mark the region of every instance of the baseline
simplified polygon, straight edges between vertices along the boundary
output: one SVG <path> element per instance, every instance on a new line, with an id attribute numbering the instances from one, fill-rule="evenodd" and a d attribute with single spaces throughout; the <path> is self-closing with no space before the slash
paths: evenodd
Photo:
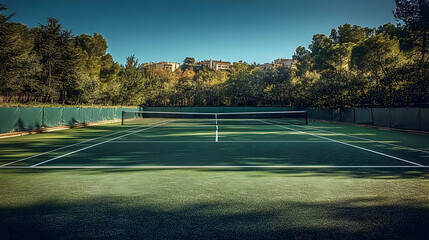
<path id="1" fill-rule="evenodd" d="M 367 168 L 382 169 L 401 168 L 424 169 L 429 168 L 429 166 L 415 166 L 411 165 L 399 166 L 386 166 L 378 165 L 380 166 L 364 165 L 361 166 L 357 165 L 352 166 L 332 165 L 287 165 L 289 166 L 275 165 L 270 166 L 262 165 L 238 165 L 226 166 L 222 165 L 214 166 L 209 165 L 205 166 L 204 165 L 192 166 L 110 166 L 105 166 L 37 166 L 33 167 L 27 166 L 7 166 L 2 169 L 229 169 L 227 168 L 234 169 L 246 168 L 255 169 L 277 169 L 310 168 L 338 169 L 357 168 Z"/>
<path id="2" fill-rule="evenodd" d="M 332 141 L 321 141 L 323 140 L 317 141 L 310 141 L 312 140 L 306 141 L 280 141 L 282 140 L 276 141 L 268 141 L 270 140 L 264 141 L 255 141 L 251 140 L 247 141 L 231 141 L 228 140 L 224 141 L 217 141 L 221 143 L 223 142 L 226 143 L 332 143 Z M 198 143 L 202 142 L 207 143 L 213 143 L 213 141 L 185 141 L 187 140 L 179 141 L 170 140 L 160 141 L 141 141 L 135 140 L 137 141 L 112 141 L 108 143 L 183 143 Z"/>

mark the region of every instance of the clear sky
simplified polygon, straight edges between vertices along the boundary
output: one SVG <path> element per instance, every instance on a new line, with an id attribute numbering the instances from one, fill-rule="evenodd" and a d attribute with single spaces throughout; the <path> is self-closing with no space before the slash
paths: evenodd
<path id="1" fill-rule="evenodd" d="M 323 33 L 329 35 L 331 29 L 347 23 L 370 27 L 376 27 L 388 22 L 395 22 L 392 15 L 395 5 L 394 0 L 228 0 L 163 0 L 159 1 L 99 0 L 0 0 L 9 9 L 8 13 L 17 12 L 12 20 L 34 27 L 39 23 L 46 24 L 46 17 L 54 17 L 59 19 L 65 29 L 72 30 L 75 35 L 99 33 L 105 37 L 109 46 L 108 52 L 113 55 L 115 61 L 123 64 L 127 56 L 135 54 L 140 62 L 157 61 L 171 61 L 182 62 L 186 56 L 193 56 L 196 60 L 217 59 L 229 61 L 243 60 L 250 63 L 256 62 L 260 63 L 271 62 L 277 58 L 291 58 L 297 46 L 308 46 L 314 34 Z"/>

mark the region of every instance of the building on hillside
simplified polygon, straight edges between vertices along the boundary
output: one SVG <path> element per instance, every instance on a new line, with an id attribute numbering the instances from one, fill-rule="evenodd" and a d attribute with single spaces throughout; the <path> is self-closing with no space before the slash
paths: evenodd
<path id="1" fill-rule="evenodd" d="M 229 70 L 230 68 L 231 63 L 230 62 L 226 62 L 221 60 L 217 61 L 218 60 L 213 60 L 209 59 L 211 60 L 206 60 L 198 62 L 195 63 L 196 67 L 201 67 L 199 68 L 206 67 L 211 69 L 220 70 Z"/>
<path id="2" fill-rule="evenodd" d="M 177 70 L 181 65 L 180 63 L 172 62 L 150 62 L 148 63 L 143 63 L 142 66 L 151 66 L 155 68 L 159 68 L 173 72 Z"/>
<path id="3" fill-rule="evenodd" d="M 174 62 L 157 62 L 159 63 L 155 63 L 156 68 L 161 68 L 165 70 L 168 70 L 173 72 L 179 68 L 180 68 L 181 64 Z"/>
<path id="4" fill-rule="evenodd" d="M 275 65 L 271 63 L 265 63 L 261 64 L 255 64 L 256 67 L 262 69 L 274 69 L 275 67 Z"/>
<path id="5" fill-rule="evenodd" d="M 279 58 L 275 60 L 274 61 L 275 68 L 283 66 L 284 67 L 291 68 L 292 66 L 293 65 L 297 63 L 297 60 L 289 59 Z"/>
<path id="6" fill-rule="evenodd" d="M 271 63 L 254 64 L 255 67 L 262 69 L 276 69 L 282 67 L 292 68 L 290 67 L 298 62 L 297 61 L 292 59 L 287 59 L 279 58 L 275 60 Z"/>

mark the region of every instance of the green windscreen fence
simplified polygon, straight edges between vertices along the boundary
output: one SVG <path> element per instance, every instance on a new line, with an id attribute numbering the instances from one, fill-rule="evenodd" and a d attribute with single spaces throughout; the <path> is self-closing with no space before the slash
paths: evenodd
<path id="1" fill-rule="evenodd" d="M 127 111 L 122 109 L 126 109 L 124 108 L 116 108 L 114 113 L 114 117 L 117 119 L 121 119 L 122 117 L 122 111 Z"/>
<path id="2" fill-rule="evenodd" d="M 34 130 L 43 127 L 53 127 L 67 125 L 74 125 L 78 124 L 121 119 L 122 111 L 138 111 L 142 108 L 90 108 L 46 107 L 31 107 L 27 108 L 13 107 L 0 107 L 0 133 L 7 133 L 15 131 L 21 131 Z M 327 108 L 323 109 L 319 108 L 307 108 L 309 118 L 331 121 L 340 121 L 359 124 L 366 124 L 384 127 L 415 130 L 429 131 L 429 108 Z M 146 107 L 144 111 L 185 112 L 208 112 L 212 113 L 239 112 L 258 112 L 277 111 L 302 110 L 299 108 L 275 107 Z"/>
<path id="3" fill-rule="evenodd" d="M 394 109 L 390 109 L 391 123 L 391 127 L 393 128 L 408 129 L 415 130 L 419 130 L 420 126 L 419 121 L 420 121 L 419 116 L 419 109 L 417 108 L 392 108 Z"/>
<path id="4" fill-rule="evenodd" d="M 420 108 L 420 130 L 429 131 L 429 108 Z"/>
<path id="5" fill-rule="evenodd" d="M 94 112 L 93 108 L 81 108 L 79 112 L 79 119 L 80 123 L 89 123 L 94 122 L 94 118 L 93 116 Z"/>
<path id="6" fill-rule="evenodd" d="M 64 108 L 58 107 L 53 107 L 49 108 L 44 108 L 43 111 L 43 126 L 46 127 L 54 127 L 63 125 L 63 118 Z"/>
<path id="7" fill-rule="evenodd" d="M 307 111 L 308 117 L 314 119 L 320 119 L 319 116 L 319 109 L 317 108 L 308 108 Z"/>
<path id="8" fill-rule="evenodd" d="M 328 109 L 319 109 L 319 119 L 321 119 L 329 121 L 339 121 L 341 117 L 340 112 L 340 110 L 338 109 L 326 108 Z"/>
<path id="9" fill-rule="evenodd" d="M 372 108 L 372 110 L 373 124 L 376 126 L 387 127 L 391 127 L 390 110 L 389 108 Z"/>
<path id="10" fill-rule="evenodd" d="M 18 107 L 4 107 L 0 108 L 0 133 L 6 133 L 17 130 L 18 123 L 19 109 Z"/>
<path id="11" fill-rule="evenodd" d="M 358 124 L 372 125 L 377 126 L 401 129 L 429 131 L 429 108 L 324 108 L 326 109 L 318 108 L 308 108 L 308 118 L 331 121 L 339 121 Z"/>
<path id="12" fill-rule="evenodd" d="M 143 109 L 141 108 L 116 108 L 114 112 L 114 115 L 116 119 L 121 119 L 122 117 L 122 112 L 125 111 L 140 111 Z"/>
<path id="13" fill-rule="evenodd" d="M 348 122 L 350 123 L 354 123 L 355 115 L 355 113 L 354 108 L 344 108 L 346 109 L 341 109 L 340 114 L 340 121 Z"/>
<path id="14" fill-rule="evenodd" d="M 361 124 L 371 124 L 373 123 L 372 118 L 372 109 L 370 108 L 355 108 L 355 114 L 354 123 Z"/>
<path id="15" fill-rule="evenodd" d="M 101 114 L 100 121 L 105 121 L 109 120 L 114 119 L 115 115 L 115 109 L 113 108 L 102 108 Z"/>
<path id="16" fill-rule="evenodd" d="M 120 119 L 123 110 L 130 111 L 137 111 L 141 109 L 137 108 L 91 108 L 57 107 L 30 107 L 26 108 L 20 107 L 0 107 L 0 133 L 7 133 L 15 131 L 22 131 L 35 130 L 44 127 L 54 127 L 67 125 L 70 126 L 83 123 L 87 123 Z"/>
<path id="17" fill-rule="evenodd" d="M 42 127 L 43 121 L 43 108 L 41 107 L 30 107 L 28 108 L 20 108 L 19 112 L 18 123 L 18 131 L 24 131 L 38 129 Z"/>
<path id="18" fill-rule="evenodd" d="M 81 108 L 63 108 L 63 113 L 62 124 L 60 125 L 65 125 L 70 126 L 75 125 L 81 123 L 79 115 L 80 109 Z"/>

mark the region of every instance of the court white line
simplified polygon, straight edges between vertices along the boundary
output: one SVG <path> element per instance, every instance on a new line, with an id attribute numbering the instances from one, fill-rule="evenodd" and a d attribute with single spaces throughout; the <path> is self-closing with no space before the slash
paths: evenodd
<path id="1" fill-rule="evenodd" d="M 409 147 L 398 145 L 399 144 L 388 143 L 384 141 L 373 140 L 366 138 L 350 135 L 347 134 L 334 132 L 321 129 L 318 129 L 313 127 L 297 126 L 300 127 L 308 129 L 320 131 L 329 133 L 342 135 L 348 137 L 366 141 L 371 142 L 375 142 L 387 145 L 398 147 L 414 151 L 417 151 L 425 153 L 429 153 L 429 151 L 426 150 Z"/>
<path id="2" fill-rule="evenodd" d="M 108 142 L 127 136 L 140 132 L 148 130 L 174 121 L 175 120 L 171 121 L 165 121 L 159 124 L 152 125 L 149 127 L 144 128 L 140 130 L 136 131 L 123 135 L 101 142 L 82 148 L 56 157 L 54 158 L 49 159 L 45 161 L 35 164 L 29 167 L 34 167 L 53 161 L 72 154 L 91 148 Z"/>
<path id="3" fill-rule="evenodd" d="M 216 125 L 216 131 L 215 142 L 218 142 L 218 125 Z"/>
<path id="4" fill-rule="evenodd" d="M 50 153 L 65 149 L 78 145 L 94 140 L 102 138 L 107 137 L 124 132 L 130 131 L 144 127 L 145 126 L 140 126 L 130 129 L 129 129 L 122 131 L 113 133 L 90 139 L 80 142 L 58 148 L 48 151 L 34 155 L 24 158 L 11 162 L 5 163 L 7 164 L 0 165 L 0 168 L 16 163 L 24 161 L 30 159 L 40 156 Z"/>
<path id="5" fill-rule="evenodd" d="M 310 135 L 323 139 L 328 140 L 345 145 L 356 148 L 366 151 L 374 153 L 380 155 L 388 157 L 394 159 L 412 164 L 418 166 L 423 166 L 423 165 L 407 160 L 397 157 L 386 154 L 376 151 L 361 147 L 351 144 L 336 140 L 321 136 L 320 136 L 316 134 L 310 133 L 303 131 L 287 127 L 284 126 L 271 123 L 273 125 L 283 128 Z M 271 122 L 268 122 L 260 120 L 262 122 L 269 123 Z"/>
<path id="6" fill-rule="evenodd" d="M 332 143 L 332 141 L 325 141 L 319 140 L 321 141 L 219 141 L 217 142 L 224 143 Z M 135 140 L 137 141 L 113 141 L 109 142 L 109 144 L 116 143 L 201 143 L 199 142 L 208 143 L 213 143 L 213 141 L 141 141 Z"/>
<path id="7" fill-rule="evenodd" d="M 234 165 L 230 166 L 222 165 L 215 166 L 211 165 L 202 165 L 198 166 L 38 166 L 34 167 L 26 166 L 8 166 L 3 169 L 214 169 L 243 168 L 266 169 L 277 169 L 300 168 L 323 168 L 327 169 L 354 168 L 382 168 L 386 169 L 395 168 L 429 168 L 429 166 L 416 166 L 408 165 L 404 166 L 400 165 L 396 166 L 385 166 L 381 165 L 377 166 L 366 165 L 360 166 L 352 165 L 348 166 L 336 165 L 284 165 L 286 166 L 276 165 L 269 166 L 263 165 Z"/>

